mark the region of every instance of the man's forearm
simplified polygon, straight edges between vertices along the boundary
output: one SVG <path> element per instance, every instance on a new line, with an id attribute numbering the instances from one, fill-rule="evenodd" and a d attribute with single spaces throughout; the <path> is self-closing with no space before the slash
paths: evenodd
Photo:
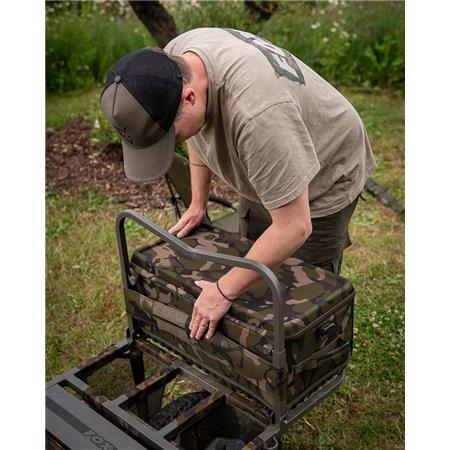
<path id="1" fill-rule="evenodd" d="M 245 258 L 253 259 L 263 263 L 273 269 L 287 258 L 297 249 L 302 246 L 310 234 L 309 230 L 301 225 L 289 227 L 279 226 L 272 224 L 266 230 L 255 242 L 247 254 Z M 239 293 L 244 291 L 261 278 L 256 271 L 239 268 L 233 268 L 219 280 L 220 287 L 224 294 L 232 298 L 237 297 Z"/>
<path id="2" fill-rule="evenodd" d="M 202 162 L 189 145 L 188 146 L 189 157 L 190 163 L 191 185 L 192 198 L 191 205 L 200 209 L 205 209 L 208 201 L 211 178 L 211 172 L 207 166 Z"/>

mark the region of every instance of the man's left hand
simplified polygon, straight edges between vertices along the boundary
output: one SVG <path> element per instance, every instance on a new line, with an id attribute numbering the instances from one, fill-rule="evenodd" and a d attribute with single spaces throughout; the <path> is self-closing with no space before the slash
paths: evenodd
<path id="1" fill-rule="evenodd" d="M 203 290 L 195 302 L 191 321 L 189 327 L 191 331 L 190 336 L 191 338 L 200 339 L 207 330 L 206 338 L 209 339 L 214 335 L 219 320 L 226 314 L 232 303 L 224 298 L 220 293 L 215 283 L 207 281 L 196 281 L 195 284 Z"/>

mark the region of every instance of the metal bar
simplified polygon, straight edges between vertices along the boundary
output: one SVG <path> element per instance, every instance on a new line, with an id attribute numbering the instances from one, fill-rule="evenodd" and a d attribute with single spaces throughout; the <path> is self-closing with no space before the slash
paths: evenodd
<path id="1" fill-rule="evenodd" d="M 111 345 L 97 355 L 90 358 L 82 362 L 78 367 L 78 372 L 75 374 L 82 379 L 91 375 L 93 371 L 97 370 L 106 365 L 110 362 L 117 358 L 117 356 L 126 352 L 128 348 L 130 341 L 127 339 L 115 344 Z"/>
<path id="2" fill-rule="evenodd" d="M 165 365 L 170 366 L 173 362 L 177 360 L 177 358 L 158 347 L 145 339 L 138 339 L 133 342 L 139 350 L 154 358 L 159 362 L 163 363 Z"/>
<path id="3" fill-rule="evenodd" d="M 143 357 L 143 353 L 135 348 L 131 348 L 129 356 L 129 360 L 133 376 L 134 383 L 136 387 L 145 381 L 145 373 Z M 147 403 L 144 401 L 137 401 L 137 408 L 139 413 L 142 417 L 147 418 L 148 412 Z"/>
<path id="4" fill-rule="evenodd" d="M 270 424 L 271 418 L 271 410 L 270 412 L 261 404 L 243 397 L 243 396 L 235 391 L 231 391 L 231 392 L 227 399 L 227 403 L 235 407 L 239 410 L 250 414 L 253 418 L 262 423 L 266 426 Z"/>
<path id="5" fill-rule="evenodd" d="M 218 391 L 222 392 L 225 395 L 229 395 L 232 391 L 231 389 L 219 383 L 211 376 L 203 373 L 197 370 L 182 360 L 178 360 L 174 363 L 174 367 L 176 367 L 185 375 L 201 385 L 204 389 L 211 393 Z"/>
<path id="6" fill-rule="evenodd" d="M 271 425 L 267 428 L 261 433 L 260 433 L 258 437 L 266 443 L 271 439 L 274 437 L 280 437 L 281 435 L 280 423 L 276 423 Z"/>
<path id="7" fill-rule="evenodd" d="M 265 265 L 257 261 L 246 258 L 239 257 L 203 250 L 192 248 L 153 222 L 137 212 L 130 210 L 125 210 L 117 216 L 116 223 L 116 229 L 118 240 L 122 272 L 123 286 L 129 288 L 129 278 L 130 273 L 124 226 L 125 219 L 129 218 L 142 226 L 170 245 L 176 253 L 191 259 L 201 259 L 212 261 L 227 266 L 244 268 L 258 272 L 267 282 L 271 290 L 273 299 L 274 321 L 274 339 L 273 364 L 276 369 L 285 369 L 286 363 L 284 345 L 283 308 L 281 285 L 273 272 Z"/>
<path id="8" fill-rule="evenodd" d="M 48 433 L 64 445 L 64 448 L 94 450 L 99 448 L 110 449 L 126 448 L 132 450 L 142 450 L 145 448 L 131 438 L 121 430 L 114 426 L 105 418 L 81 402 L 72 395 L 68 393 L 60 386 L 53 386 L 46 391 L 46 428 Z"/>
<path id="9" fill-rule="evenodd" d="M 124 428 L 153 449 L 164 450 L 177 450 L 179 449 L 162 437 L 160 433 L 155 431 L 147 424 L 140 419 L 119 407 L 116 403 L 108 401 L 103 404 L 103 410 L 108 419 L 110 420 L 121 428 Z"/>
<path id="10" fill-rule="evenodd" d="M 173 420 L 158 432 L 166 439 L 171 440 L 177 432 L 202 418 L 211 411 L 217 408 L 224 401 L 225 397 L 222 393 L 216 391 L 189 409 Z"/>
<path id="11" fill-rule="evenodd" d="M 70 387 L 75 390 L 78 394 L 82 396 L 85 392 L 93 389 L 90 385 L 86 383 L 75 374 L 70 374 L 66 373 L 64 379 L 60 384 L 66 385 Z"/>
<path id="12" fill-rule="evenodd" d="M 164 386 L 175 379 L 179 372 L 175 369 L 165 368 L 163 370 L 152 377 L 135 386 L 131 390 L 117 398 L 114 402 L 124 409 L 128 409 L 132 404 L 136 404 L 149 392 L 155 391 Z"/>
<path id="13" fill-rule="evenodd" d="M 177 221 L 181 218 L 181 213 L 178 204 L 178 200 L 174 191 L 172 187 L 172 184 L 168 175 L 166 173 L 165 178 L 171 197 L 170 198 L 174 214 L 174 218 L 176 222 Z"/>
<path id="14" fill-rule="evenodd" d="M 50 388 L 51 386 L 58 385 L 66 380 L 68 376 L 71 376 L 77 372 L 78 372 L 78 368 L 73 368 L 68 371 L 62 374 L 47 382 L 45 386 L 46 389 Z"/>
<path id="15" fill-rule="evenodd" d="M 315 406 L 321 401 L 327 397 L 341 385 L 344 380 L 345 376 L 344 371 L 340 375 L 322 388 L 305 401 L 300 404 L 296 407 L 291 410 L 287 415 L 287 426 L 289 426 L 294 422 L 300 417 L 305 414 Z"/>
<path id="16" fill-rule="evenodd" d="M 256 271 L 265 279 L 271 290 L 273 299 L 274 323 L 274 335 L 273 364 L 274 368 L 283 371 L 287 368 L 286 355 L 284 345 L 283 306 L 281 286 L 275 274 L 265 265 L 257 261 L 245 258 L 222 254 L 204 250 L 194 249 L 142 215 L 132 210 L 125 210 L 117 216 L 116 223 L 116 230 L 122 275 L 123 287 L 128 288 L 132 287 L 130 280 L 130 270 L 124 223 L 127 218 L 132 220 L 139 224 L 170 245 L 176 253 L 191 259 L 198 259 L 216 262 L 225 266 L 238 267 Z M 277 401 L 274 406 L 274 412 L 276 420 L 280 420 L 287 410 L 286 400 L 287 388 L 285 388 L 285 395 L 282 396 L 283 400 Z"/>

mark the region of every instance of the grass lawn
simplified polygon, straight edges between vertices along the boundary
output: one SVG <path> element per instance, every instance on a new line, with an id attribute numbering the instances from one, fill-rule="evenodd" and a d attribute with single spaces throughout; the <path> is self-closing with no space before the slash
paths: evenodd
<path id="1" fill-rule="evenodd" d="M 48 96 L 46 99 L 46 132 L 63 126 L 69 121 L 76 118 L 92 117 L 93 113 L 99 106 L 101 90 L 100 88 L 93 88 L 95 89 L 80 93 L 70 93 L 57 96 Z"/>
<path id="2" fill-rule="evenodd" d="M 395 449 L 404 448 L 404 225 L 403 218 L 366 193 L 367 202 L 360 201 L 351 225 L 352 247 L 345 252 L 343 275 L 352 280 L 357 291 L 355 314 L 355 348 L 345 381 L 341 389 L 297 422 L 284 439 L 284 449 L 340 449 L 344 450 Z M 48 191 L 46 202 L 47 219 L 46 342 L 46 378 L 50 379 L 96 353 L 111 343 L 124 338 L 126 320 L 120 284 L 119 264 L 115 238 L 115 216 L 123 207 L 89 188 L 76 195 L 64 196 Z M 381 92 L 370 93 L 343 88 L 342 92 L 350 99 L 360 113 L 368 131 L 378 164 L 374 178 L 402 201 L 404 197 L 404 99 Z M 47 128 L 53 128 L 78 115 L 88 115 L 98 96 L 97 90 L 86 94 L 49 99 L 47 103 Z M 147 214 L 166 229 L 173 221 L 168 208 Z M 137 227 L 128 226 L 131 248 L 149 239 Z"/>

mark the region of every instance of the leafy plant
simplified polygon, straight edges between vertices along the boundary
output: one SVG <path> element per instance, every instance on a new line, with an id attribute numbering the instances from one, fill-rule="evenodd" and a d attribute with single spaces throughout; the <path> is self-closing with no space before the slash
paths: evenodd
<path id="1" fill-rule="evenodd" d="M 130 52 L 139 48 L 155 45 L 155 42 L 143 25 L 133 14 L 121 14 L 108 6 L 108 3 L 86 2 L 52 2 L 47 5 L 46 26 L 46 87 L 48 93 L 59 93 L 74 90 L 79 90 L 102 85 L 111 66 L 121 57 Z M 88 6 L 74 7 L 79 3 L 86 4 Z"/>
<path id="2" fill-rule="evenodd" d="M 270 19 L 264 22 L 255 22 L 246 11 L 242 1 L 184 1 L 180 2 L 164 2 L 165 6 L 173 16 L 181 32 L 200 27 L 226 27 L 245 30 L 260 35 L 290 51 L 332 83 L 404 90 L 404 3 L 380 1 L 374 2 L 280 2 L 276 11 Z M 102 85 L 109 69 L 120 57 L 136 49 L 155 44 L 149 33 L 136 17 L 127 3 L 111 2 L 47 2 L 46 51 L 46 84 L 48 93 L 57 93 Z"/>

